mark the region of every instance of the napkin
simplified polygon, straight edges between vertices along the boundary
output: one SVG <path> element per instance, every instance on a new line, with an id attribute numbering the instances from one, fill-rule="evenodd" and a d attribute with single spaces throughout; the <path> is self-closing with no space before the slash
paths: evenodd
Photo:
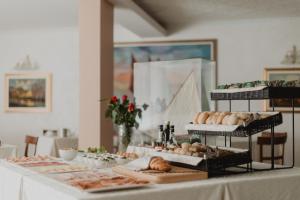
<path id="1" fill-rule="evenodd" d="M 134 171 L 139 171 L 149 169 L 150 162 L 152 158 L 152 156 L 145 156 L 147 157 L 143 157 L 132 161 L 124 165 L 123 166 L 128 169 Z"/>

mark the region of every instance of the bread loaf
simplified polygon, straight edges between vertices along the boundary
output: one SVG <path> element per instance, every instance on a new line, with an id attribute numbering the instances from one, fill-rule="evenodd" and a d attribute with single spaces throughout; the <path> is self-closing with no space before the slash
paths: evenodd
<path id="1" fill-rule="evenodd" d="M 222 122 L 225 116 L 230 115 L 230 112 L 223 112 L 221 113 L 220 113 L 217 119 L 216 124 L 222 124 Z"/>
<path id="2" fill-rule="evenodd" d="M 201 113 L 199 112 L 197 113 L 196 114 L 193 119 L 193 124 L 198 124 L 198 118 Z"/>
<path id="3" fill-rule="evenodd" d="M 197 124 L 205 124 L 206 121 L 209 116 L 208 112 L 204 112 L 200 113 L 197 119 Z"/>
<path id="4" fill-rule="evenodd" d="M 150 169 L 155 170 L 167 172 L 171 170 L 171 166 L 167 161 L 160 157 L 153 157 L 150 162 L 149 167 Z"/>
<path id="5" fill-rule="evenodd" d="M 184 142 L 186 143 L 182 143 L 181 146 L 181 147 L 184 151 L 188 151 L 191 146 L 191 144 Z"/>

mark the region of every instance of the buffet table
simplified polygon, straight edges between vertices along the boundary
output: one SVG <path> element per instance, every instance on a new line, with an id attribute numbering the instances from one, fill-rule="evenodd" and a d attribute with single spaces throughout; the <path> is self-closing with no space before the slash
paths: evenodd
<path id="1" fill-rule="evenodd" d="M 11 164 L 1 159 L 0 168 L 0 200 L 53 200 L 57 199 L 64 200 L 124 200 L 135 200 L 139 199 L 148 200 L 180 200 L 197 199 L 214 200 L 218 199 L 229 200 L 240 200 L 238 199 L 248 200 L 273 199 L 271 200 L 292 199 L 297 199 L 300 194 L 299 186 L 300 178 L 300 169 L 296 168 L 285 170 L 279 170 L 264 172 L 258 172 L 225 177 L 213 178 L 206 180 L 185 182 L 170 184 L 165 184 L 153 185 L 147 188 L 119 191 L 99 193 L 90 193 L 82 192 L 49 178 L 44 175 L 29 171 Z"/>

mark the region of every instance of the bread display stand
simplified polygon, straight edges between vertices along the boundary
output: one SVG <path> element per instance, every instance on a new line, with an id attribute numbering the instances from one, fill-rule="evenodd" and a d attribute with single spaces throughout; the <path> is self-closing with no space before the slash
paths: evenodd
<path id="1" fill-rule="evenodd" d="M 265 129 L 261 129 L 253 124 L 253 126 L 243 129 L 243 131 L 248 139 L 248 147 L 250 154 L 250 171 L 255 170 L 262 170 L 260 169 L 254 169 L 252 166 L 252 135 L 260 132 L 267 129 L 271 129 L 271 167 L 268 169 L 263 169 L 265 170 L 282 169 L 293 168 L 295 161 L 295 106 L 294 101 L 296 98 L 300 98 L 300 87 L 255 87 L 257 88 L 246 89 L 248 88 L 239 89 L 235 89 L 215 90 L 211 92 L 211 99 L 216 101 L 223 100 L 229 100 L 229 111 L 231 111 L 231 106 L 232 100 L 248 100 L 248 110 L 250 113 L 251 107 L 251 100 L 264 100 L 269 99 L 272 103 L 272 110 L 275 111 L 274 103 L 274 99 L 278 99 L 283 98 L 291 100 L 292 126 L 292 166 L 282 167 L 275 167 L 274 152 L 274 130 L 276 126 L 282 123 L 282 117 L 280 112 L 277 116 L 276 119 L 272 118 L 265 123 Z M 222 133 L 218 134 L 218 131 L 214 132 L 215 135 L 223 135 L 225 138 L 225 146 L 227 146 L 227 136 L 229 136 L 229 146 L 231 146 L 231 137 L 235 137 L 239 136 L 235 134 L 234 131 L 232 133 L 228 132 L 226 134 Z M 197 134 L 206 135 L 206 131 L 198 131 Z"/>

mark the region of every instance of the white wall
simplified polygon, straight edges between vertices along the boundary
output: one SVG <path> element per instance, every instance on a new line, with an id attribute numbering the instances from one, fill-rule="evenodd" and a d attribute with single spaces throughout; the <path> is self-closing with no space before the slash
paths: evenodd
<path id="1" fill-rule="evenodd" d="M 300 18 L 279 18 L 277 19 L 266 19 L 248 20 L 226 21 L 213 22 L 206 24 L 195 24 L 180 30 L 176 31 L 168 37 L 149 39 L 146 40 L 160 40 L 201 39 L 214 38 L 218 39 L 218 84 L 225 83 L 249 81 L 262 79 L 263 73 L 263 68 L 267 66 L 279 66 L 281 61 L 287 50 L 291 49 L 292 45 L 296 45 L 300 48 Z M 143 41 L 144 40 L 118 26 L 115 32 L 115 42 Z M 286 131 L 290 134 L 288 137 L 287 151 L 286 156 L 289 162 L 291 159 L 291 152 L 289 148 L 291 143 L 291 114 L 284 114 L 284 124 L 274 130 L 279 131 Z M 300 167 L 300 148 L 298 144 L 300 143 L 300 126 L 299 122 L 300 118 L 298 114 L 295 119 L 296 125 L 296 156 L 296 164 Z M 238 101 L 233 103 L 233 110 L 247 110 L 247 102 L 242 102 Z M 262 101 L 257 101 L 252 104 L 254 110 L 262 110 Z M 224 110 L 228 109 L 228 105 L 220 102 L 220 109 Z"/>
<path id="2" fill-rule="evenodd" d="M 19 154 L 22 155 L 24 150 L 24 139 L 26 134 L 37 135 L 42 135 L 42 129 L 50 129 L 69 128 L 74 133 L 78 133 L 79 101 L 79 63 L 78 59 L 79 41 L 77 28 L 60 28 L 58 29 L 17 30 L 13 31 L 6 31 L 0 32 L 0 109 L 0 139 L 5 143 L 16 144 L 19 148 Z M 52 112 L 48 113 L 5 113 L 3 110 L 3 85 L 5 73 L 14 71 L 13 67 L 19 60 L 24 58 L 28 53 L 31 57 L 33 62 L 37 62 L 40 67 L 37 71 L 42 72 L 51 72 L 53 76 L 53 103 Z"/>

